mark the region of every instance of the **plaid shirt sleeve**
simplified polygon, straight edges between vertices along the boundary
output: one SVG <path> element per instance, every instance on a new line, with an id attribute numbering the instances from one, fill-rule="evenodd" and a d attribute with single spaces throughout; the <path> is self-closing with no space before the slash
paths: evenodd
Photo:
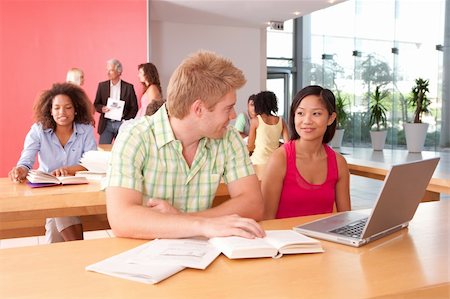
<path id="1" fill-rule="evenodd" d="M 149 134 L 141 134 L 138 126 L 130 126 L 121 130 L 115 142 L 112 150 L 110 163 L 107 176 L 106 186 L 112 186 L 129 188 L 141 192 L 143 191 L 143 182 L 144 180 L 141 167 L 146 159 L 146 152 L 144 144 L 147 142 L 151 142 L 151 140 L 147 140 L 143 137 L 149 136 Z"/>
<path id="2" fill-rule="evenodd" d="M 225 153 L 226 154 L 224 175 L 223 179 L 226 184 L 236 180 L 250 175 L 255 174 L 255 172 L 249 156 L 248 150 L 242 138 L 236 129 L 230 126 L 229 128 L 224 141 Z"/>

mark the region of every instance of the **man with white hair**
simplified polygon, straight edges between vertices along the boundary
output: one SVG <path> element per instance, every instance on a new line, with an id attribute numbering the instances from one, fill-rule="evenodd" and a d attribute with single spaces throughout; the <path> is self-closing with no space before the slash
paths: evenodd
<path id="1" fill-rule="evenodd" d="M 127 120 L 135 117 L 138 110 L 138 103 L 133 85 L 125 81 L 121 80 L 122 69 L 122 64 L 116 59 L 111 59 L 107 61 L 107 73 L 109 80 L 105 81 L 99 83 L 94 103 L 96 111 L 100 113 L 98 128 L 98 132 L 100 136 L 99 144 L 110 144 L 116 137 L 123 120 Z M 113 114 L 111 110 L 112 106 L 116 109 L 120 109 L 119 112 L 122 111 L 121 115 Z"/>

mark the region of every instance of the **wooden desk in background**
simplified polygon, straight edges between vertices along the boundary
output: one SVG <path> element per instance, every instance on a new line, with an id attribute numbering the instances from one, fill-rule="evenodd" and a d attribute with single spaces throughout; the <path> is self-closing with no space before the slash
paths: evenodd
<path id="1" fill-rule="evenodd" d="M 106 208 L 104 191 L 100 191 L 100 182 L 91 181 L 89 184 L 77 185 L 56 186 L 41 188 L 31 188 L 24 183 L 14 183 L 8 178 L 0 178 L 0 239 L 18 237 L 42 235 L 45 233 L 45 219 L 51 217 L 74 216 L 81 216 L 84 229 L 87 231 L 92 230 L 107 229 L 109 226 L 106 216 Z"/>
<path id="2" fill-rule="evenodd" d="M 423 201 L 440 200 L 440 194 L 450 194 L 450 155 L 447 153 L 424 151 L 421 153 L 410 153 L 406 150 L 390 149 L 386 149 L 382 151 L 373 151 L 372 149 L 360 148 L 342 148 L 338 151 L 342 153 L 347 161 L 349 168 L 351 174 L 357 175 L 380 180 L 384 180 L 385 177 L 392 165 L 397 164 L 431 158 L 440 157 L 440 161 L 426 190 Z"/>
<path id="3" fill-rule="evenodd" d="M 42 188 L 31 188 L 24 183 L 14 183 L 8 178 L 0 178 L 0 239 L 43 235 L 45 232 L 45 219 L 51 217 L 76 216 L 81 216 L 83 227 L 85 231 L 106 229 L 110 228 L 106 215 L 106 203 L 105 192 L 101 190 L 100 182 L 92 181 L 88 184 L 76 185 L 55 186 Z M 214 207 L 229 198 L 228 190 L 225 184 L 220 184 L 213 203 Z"/>
<path id="4" fill-rule="evenodd" d="M 449 200 L 420 204 L 416 214 L 409 227 L 359 248 L 355 248 L 329 242 L 321 241 L 326 252 L 319 254 L 286 255 L 279 259 L 264 258 L 260 259 L 230 260 L 222 255 L 205 270 L 186 269 L 156 285 L 149 285 L 85 271 L 86 266 L 137 246 L 148 241 L 116 238 L 89 240 L 0 250 L 0 295 L 4 298 L 197 298 L 371 298 L 447 298 L 450 293 L 449 260 Z M 322 217 L 322 215 L 304 217 L 261 222 L 265 229 L 289 229 L 296 225 Z M 50 288 L 48 282 L 55 282 Z"/>

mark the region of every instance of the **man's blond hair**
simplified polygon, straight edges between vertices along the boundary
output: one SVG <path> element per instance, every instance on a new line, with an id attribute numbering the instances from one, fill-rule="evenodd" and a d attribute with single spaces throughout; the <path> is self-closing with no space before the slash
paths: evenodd
<path id="1" fill-rule="evenodd" d="M 193 54 L 184 60 L 173 73 L 170 79 L 167 90 L 167 106 L 169 115 L 181 119 L 188 115 L 191 105 L 198 99 L 202 100 L 211 111 L 222 97 L 231 91 L 241 88 L 246 82 L 245 76 L 241 70 L 235 67 L 231 61 L 212 52 L 206 51 L 200 51 Z"/>

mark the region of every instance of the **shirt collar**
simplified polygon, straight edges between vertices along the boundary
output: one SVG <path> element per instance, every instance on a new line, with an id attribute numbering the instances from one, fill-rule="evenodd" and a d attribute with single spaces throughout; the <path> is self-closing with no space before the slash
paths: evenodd
<path id="1" fill-rule="evenodd" d="M 111 80 L 110 81 L 109 80 L 110 84 L 111 89 L 112 87 L 121 86 L 121 79 L 119 79 L 118 83 L 114 85 L 113 84 Z"/>
<path id="2" fill-rule="evenodd" d="M 154 114 L 154 130 L 157 147 L 160 148 L 169 143 L 176 140 L 172 129 L 170 123 L 167 109 L 166 104 L 162 104 L 164 105 Z M 204 146 L 208 148 L 210 147 L 210 139 L 205 137 L 200 140 L 199 145 L 200 147 Z"/>
<path id="3" fill-rule="evenodd" d="M 170 125 L 166 104 L 163 104 L 161 108 L 154 114 L 154 130 L 156 142 L 159 149 L 168 143 L 175 140 L 174 134 L 172 129 Z"/>

